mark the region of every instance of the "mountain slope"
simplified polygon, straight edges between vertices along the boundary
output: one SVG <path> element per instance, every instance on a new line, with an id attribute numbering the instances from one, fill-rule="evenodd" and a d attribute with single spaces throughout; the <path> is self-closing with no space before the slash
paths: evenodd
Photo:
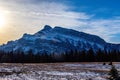
<path id="1" fill-rule="evenodd" d="M 39 52 L 44 53 L 44 52 L 51 53 L 55 52 L 56 53 L 61 53 L 66 51 L 70 51 L 71 49 L 74 50 L 79 50 L 79 51 L 83 50 L 87 51 L 92 48 L 95 51 L 100 50 L 98 49 L 105 50 L 103 49 L 110 50 L 117 49 L 117 50 L 119 49 L 120 51 L 120 45 L 111 44 L 106 42 L 102 39 L 99 37 L 95 35 L 88 34 L 83 32 L 79 32 L 71 29 L 69 29 L 58 27 L 52 28 L 48 25 L 46 25 L 42 30 L 32 35 L 28 34 L 24 34 L 23 37 L 15 41 L 10 41 L 5 45 L 0 46 L 0 50 L 9 51 L 20 51 L 29 52 L 27 51 L 31 50 L 35 53 Z"/>

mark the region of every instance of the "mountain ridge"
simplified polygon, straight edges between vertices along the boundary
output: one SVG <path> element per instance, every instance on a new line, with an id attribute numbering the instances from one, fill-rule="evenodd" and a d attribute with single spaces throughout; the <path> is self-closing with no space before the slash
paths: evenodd
<path id="1" fill-rule="evenodd" d="M 80 51 L 84 50 L 87 51 L 92 48 L 93 49 L 95 50 L 93 51 L 104 50 L 110 51 L 113 50 L 120 50 L 120 44 L 116 44 L 108 43 L 104 40 L 98 36 L 82 32 L 77 31 L 72 29 L 68 29 L 57 26 L 56 25 L 53 29 L 51 26 L 47 25 L 45 25 L 43 29 L 32 35 L 30 34 L 25 33 L 20 39 L 13 41 L 9 41 L 7 44 L 3 45 L 0 46 L 0 50 L 7 51 L 19 51 L 28 52 L 31 48 L 34 52 L 35 53 L 39 52 L 43 53 L 45 52 L 50 53 L 54 53 L 52 52 L 58 53 L 62 53 L 66 51 L 72 50 L 76 50 Z"/>

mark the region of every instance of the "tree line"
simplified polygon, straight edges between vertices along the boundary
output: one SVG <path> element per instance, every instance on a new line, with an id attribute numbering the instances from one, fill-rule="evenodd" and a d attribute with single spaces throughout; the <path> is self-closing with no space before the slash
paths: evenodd
<path id="1" fill-rule="evenodd" d="M 53 53 L 49 54 L 46 52 L 42 53 L 38 52 L 39 53 L 33 53 L 32 49 L 31 51 L 30 49 L 27 53 L 20 51 L 15 52 L 13 51 L 8 52 L 0 51 L 0 62 L 3 63 L 42 63 L 57 62 L 111 62 L 109 61 L 114 62 L 120 62 L 120 51 L 115 50 L 111 51 L 107 51 L 99 50 L 95 52 L 94 53 L 93 49 L 89 49 L 88 51 L 83 51 L 73 50 L 67 51 L 63 53 Z"/>

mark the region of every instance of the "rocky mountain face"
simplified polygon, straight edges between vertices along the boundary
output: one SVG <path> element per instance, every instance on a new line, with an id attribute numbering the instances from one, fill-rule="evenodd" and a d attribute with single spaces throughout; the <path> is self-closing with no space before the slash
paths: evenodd
<path id="1" fill-rule="evenodd" d="M 30 34 L 24 34 L 20 39 L 13 41 L 9 41 L 7 44 L 3 45 L 0 46 L 0 50 L 7 51 L 7 52 L 10 51 L 18 51 L 29 52 L 27 51 L 31 50 L 35 53 L 39 52 L 44 53 L 44 52 L 49 53 L 54 53 L 52 52 L 58 53 L 62 53 L 66 51 L 74 50 L 83 51 L 81 50 L 88 51 L 89 49 L 93 49 L 95 52 L 99 50 L 99 49 L 109 51 L 116 50 L 120 50 L 120 44 L 114 44 L 108 43 L 101 38 L 95 35 L 88 34 L 83 32 L 76 31 L 71 29 L 61 28 L 63 27 L 57 27 L 57 26 L 53 28 L 48 25 L 45 25 L 45 27 L 43 29 L 32 35 Z"/>

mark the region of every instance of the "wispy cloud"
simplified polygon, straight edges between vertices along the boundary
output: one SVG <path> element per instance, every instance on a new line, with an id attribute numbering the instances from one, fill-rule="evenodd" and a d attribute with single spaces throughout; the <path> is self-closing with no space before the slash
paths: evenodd
<path id="1" fill-rule="evenodd" d="M 7 29 L 6 27 L 5 29 L 6 33 L 11 33 L 6 35 L 7 36 L 16 35 L 10 38 L 13 39 L 15 39 L 15 37 L 20 37 L 23 33 L 27 32 L 28 33 L 34 33 L 39 30 L 45 25 L 47 24 L 53 26 L 61 26 L 69 28 L 72 28 L 81 31 L 97 35 L 103 38 L 107 41 L 112 42 L 111 40 L 114 36 L 115 34 L 119 34 L 120 32 L 120 20 L 119 16 L 115 18 L 109 19 L 95 19 L 93 18 L 94 14 L 90 15 L 84 12 L 79 12 L 71 11 L 71 6 L 69 6 L 63 3 L 59 3 L 59 1 L 53 0 L 51 3 L 50 0 L 5 0 L 1 0 L 0 3 L 4 9 L 3 9 L 6 13 L 10 15 L 9 24 L 10 28 Z M 10 31 L 9 29 L 10 29 L 12 30 Z M 18 33 L 20 34 L 15 34 Z"/>
<path id="2" fill-rule="evenodd" d="M 98 35 L 103 38 L 107 41 L 110 42 L 115 42 L 110 40 L 112 40 L 112 37 L 113 39 L 116 34 L 120 34 L 120 19 L 116 18 L 112 18 L 114 19 L 100 19 L 94 20 L 94 19 L 90 21 L 86 21 L 86 25 L 82 26 L 84 27 L 79 27 L 79 29 L 85 32 L 93 34 Z"/>
<path id="3" fill-rule="evenodd" d="M 90 16 L 85 13 L 81 12 L 68 11 L 70 10 L 70 7 L 62 3 L 52 2 L 50 4 L 49 0 L 41 1 L 36 4 L 35 2 L 33 3 L 31 3 L 35 0 L 8 0 L 6 1 L 2 0 L 1 3 L 1 5 L 6 9 L 2 9 L 10 15 L 9 24 L 10 22 L 9 26 L 11 26 L 11 31 L 14 28 L 16 28 L 16 32 L 20 32 L 21 34 L 21 35 L 26 32 L 29 33 L 33 33 L 39 30 L 45 25 L 47 24 L 53 26 L 64 26 L 69 27 L 70 25 L 70 27 L 78 25 L 82 25 L 86 23 L 82 22 L 80 22 L 79 19 L 85 20 L 90 18 L 92 16 Z M 15 33 L 10 33 L 13 34 Z M 7 31 L 9 31 L 8 29 Z"/>

